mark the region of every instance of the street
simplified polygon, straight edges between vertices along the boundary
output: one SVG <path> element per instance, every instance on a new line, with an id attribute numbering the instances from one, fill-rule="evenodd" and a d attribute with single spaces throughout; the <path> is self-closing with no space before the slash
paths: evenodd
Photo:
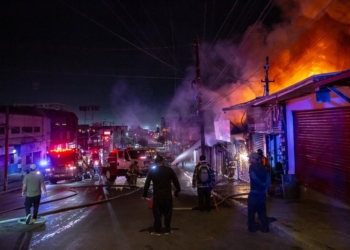
<path id="1" fill-rule="evenodd" d="M 218 213 L 215 209 L 208 213 L 201 213 L 195 210 L 190 210 L 197 205 L 196 191 L 191 187 L 191 173 L 186 173 L 179 169 L 175 168 L 183 190 L 178 198 L 174 198 L 174 207 L 172 225 L 172 235 L 151 236 L 153 220 L 151 211 L 148 207 L 148 201 L 141 199 L 144 178 L 139 178 L 137 184 L 140 188 L 131 189 L 122 185 L 126 184 L 124 177 L 119 177 L 115 182 L 119 187 L 98 186 L 106 183 L 104 179 L 98 180 L 97 175 L 94 180 L 88 179 L 78 182 L 61 182 L 55 185 L 47 185 L 48 197 L 42 197 L 41 202 L 60 199 L 40 206 L 38 214 L 45 214 L 46 224 L 25 225 L 14 221 L 7 223 L 3 221 L 24 216 L 23 200 L 20 191 L 0 195 L 0 249 L 4 250 L 11 249 L 178 249 L 277 249 L 301 249 L 272 232 L 268 233 L 249 233 L 246 226 L 247 218 L 235 208 L 231 208 L 222 203 L 218 208 Z M 95 202 L 111 199 L 110 201 L 95 205 Z M 64 209 L 68 207 L 75 207 L 69 211 Z"/>

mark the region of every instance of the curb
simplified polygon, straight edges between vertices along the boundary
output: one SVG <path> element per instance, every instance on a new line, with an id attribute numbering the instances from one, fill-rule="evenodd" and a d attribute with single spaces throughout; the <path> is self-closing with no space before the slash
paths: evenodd
<path id="1" fill-rule="evenodd" d="M 279 222 L 275 221 L 269 224 L 269 226 L 271 231 L 275 232 L 279 235 L 286 238 L 290 241 L 294 243 L 303 249 L 326 249 L 326 247 L 322 246 L 316 243 L 318 242 L 312 243 L 306 239 L 306 236 L 302 236 L 299 232 L 295 232 L 291 229 L 287 228 Z M 230 207 L 234 207 L 236 208 L 242 213 L 247 216 L 247 206 L 240 202 L 233 199 L 226 199 L 225 203 L 229 205 Z M 223 200 L 226 198 L 222 197 L 219 193 L 214 192 L 214 194 L 218 199 Z"/>
<path id="2" fill-rule="evenodd" d="M 20 190 L 23 188 L 21 187 L 17 187 L 19 188 L 15 188 L 10 190 L 0 192 L 0 195 L 2 195 L 16 191 Z"/>

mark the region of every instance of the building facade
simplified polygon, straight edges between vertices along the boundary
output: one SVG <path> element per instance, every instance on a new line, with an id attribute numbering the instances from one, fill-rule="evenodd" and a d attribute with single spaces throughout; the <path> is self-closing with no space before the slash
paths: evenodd
<path id="1" fill-rule="evenodd" d="M 258 98 L 243 105 L 247 112 L 247 120 L 250 136 L 249 151 L 253 152 L 259 148 L 263 149 L 274 169 L 282 165 L 284 174 L 295 174 L 302 186 L 301 191 L 308 193 L 316 191 L 324 195 L 322 199 L 332 200 L 336 203 L 350 204 L 350 197 L 346 194 L 350 193 L 350 154 L 345 152 L 350 152 L 350 87 L 350 71 L 344 71 L 311 76 L 304 80 L 271 95 Z M 233 110 L 238 107 L 233 106 L 222 110 L 226 111 Z"/>
<path id="2" fill-rule="evenodd" d="M 3 176 L 6 157 L 5 154 L 6 120 L 8 120 L 8 128 L 9 154 L 7 158 L 8 164 L 8 174 L 14 173 L 19 171 L 19 169 L 26 170 L 31 163 L 39 164 L 40 160 L 44 158 L 48 150 L 60 148 L 76 148 L 76 138 L 78 118 L 75 114 L 64 110 L 57 110 L 27 106 L 12 106 L 6 107 L 2 106 L 0 109 L 0 174 Z"/>

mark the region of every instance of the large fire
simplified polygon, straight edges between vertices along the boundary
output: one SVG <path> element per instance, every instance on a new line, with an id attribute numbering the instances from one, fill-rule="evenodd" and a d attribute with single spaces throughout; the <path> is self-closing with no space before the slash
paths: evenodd
<path id="1" fill-rule="evenodd" d="M 230 84 L 226 83 L 221 88 L 216 90 L 216 94 L 211 99 L 216 99 L 214 110 L 219 111 L 225 107 L 249 101 L 264 94 L 264 83 L 260 81 L 265 77 L 264 67 L 266 55 L 270 58 L 269 78 L 275 81 L 270 83 L 270 94 L 296 83 L 312 75 L 345 70 L 350 68 L 350 0 L 299 0 L 289 1 L 279 0 L 275 3 L 282 9 L 284 21 L 268 29 L 262 25 L 258 24 L 248 29 L 244 35 L 247 39 L 242 39 L 245 43 L 238 45 L 227 45 L 227 43 L 217 44 L 214 52 L 210 52 L 212 58 L 217 55 L 227 62 L 228 67 L 238 80 Z M 243 112 L 239 116 L 233 113 L 226 116 L 233 122 L 240 122 Z M 212 77 L 209 82 L 213 82 L 218 77 Z"/>
<path id="2" fill-rule="evenodd" d="M 295 27 L 291 27 L 291 32 L 289 39 L 292 39 L 296 32 L 298 35 L 295 40 L 290 42 L 288 47 L 284 49 L 275 57 L 271 63 L 271 72 L 275 79 L 276 83 L 273 89 L 278 90 L 296 83 L 312 75 L 344 70 L 350 67 L 350 46 L 348 42 L 349 37 L 350 19 L 350 1 L 343 0 L 333 1 L 317 0 L 319 1 L 300 1 L 301 15 L 295 21 Z"/>

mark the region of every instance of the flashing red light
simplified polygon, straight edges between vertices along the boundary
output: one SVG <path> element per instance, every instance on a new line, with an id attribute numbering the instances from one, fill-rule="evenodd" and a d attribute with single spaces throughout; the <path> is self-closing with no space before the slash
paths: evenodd
<path id="1" fill-rule="evenodd" d="M 53 149 L 49 151 L 52 152 L 57 153 L 64 152 L 72 152 L 75 150 L 71 149 L 67 148 L 69 149 Z"/>

